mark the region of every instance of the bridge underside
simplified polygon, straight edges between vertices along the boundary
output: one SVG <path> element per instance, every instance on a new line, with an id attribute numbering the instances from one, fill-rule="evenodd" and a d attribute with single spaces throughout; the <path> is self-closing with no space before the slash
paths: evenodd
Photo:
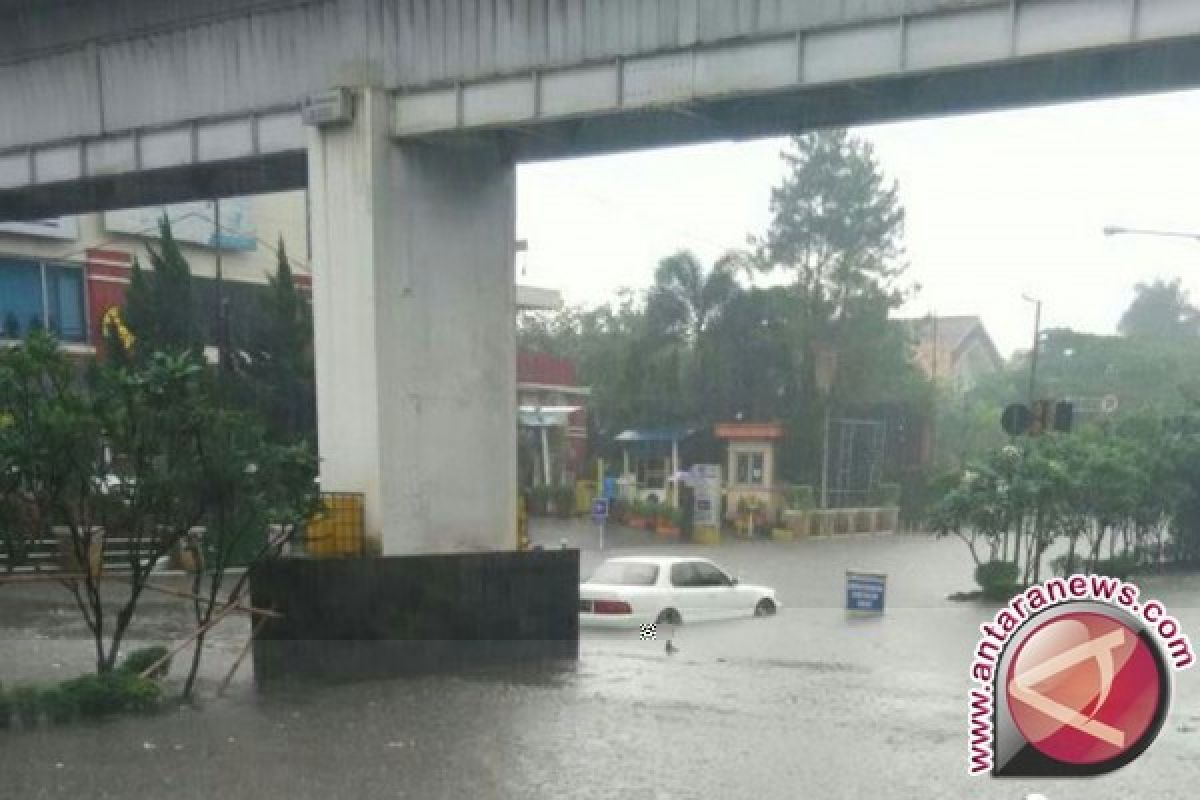
<path id="1" fill-rule="evenodd" d="M 632 112 L 626 111 L 395 137 L 399 140 L 420 141 L 439 147 L 469 146 L 482 139 L 499 144 L 518 162 L 574 157 L 674 145 L 790 134 L 829 126 L 846 126 L 1200 87 L 1200 38 L 1182 38 L 1130 46 L 1060 54 L 963 69 L 860 80 L 794 90 L 700 100 Z M 278 150 L 226 160 L 195 160 L 176 166 L 0 189 L 0 219 L 18 220 L 165 203 L 302 188 L 308 185 L 306 146 L 302 131 L 292 133 Z M 61 156 L 76 163 L 86 160 L 76 147 L 64 148 Z"/>

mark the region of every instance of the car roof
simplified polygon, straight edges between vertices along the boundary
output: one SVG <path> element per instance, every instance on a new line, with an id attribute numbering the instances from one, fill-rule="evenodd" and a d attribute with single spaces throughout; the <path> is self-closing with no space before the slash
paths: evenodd
<path id="1" fill-rule="evenodd" d="M 606 563 L 610 562 L 619 563 L 637 563 L 652 564 L 660 566 L 669 566 L 673 564 L 689 562 L 698 562 L 713 563 L 710 559 L 702 557 L 692 556 L 622 556 L 606 559 Z"/>

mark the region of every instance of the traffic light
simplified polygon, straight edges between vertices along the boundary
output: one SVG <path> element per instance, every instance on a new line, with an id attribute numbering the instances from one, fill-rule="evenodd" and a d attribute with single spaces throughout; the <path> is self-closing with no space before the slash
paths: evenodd
<path id="1" fill-rule="evenodd" d="M 1028 431 L 1029 436 L 1038 436 L 1050 429 L 1051 420 L 1050 417 L 1050 405 L 1049 401 L 1043 400 L 1037 400 L 1032 404 L 1031 413 L 1031 419 Z"/>
<path id="2" fill-rule="evenodd" d="M 1001 418 L 1001 426 L 1005 432 L 1012 436 L 1026 434 L 1030 436 L 1038 436 L 1051 431 L 1065 433 L 1070 432 L 1073 424 L 1074 406 L 1070 401 L 1058 401 L 1042 399 L 1034 402 L 1031 406 L 1015 403 L 1006 407 Z"/>

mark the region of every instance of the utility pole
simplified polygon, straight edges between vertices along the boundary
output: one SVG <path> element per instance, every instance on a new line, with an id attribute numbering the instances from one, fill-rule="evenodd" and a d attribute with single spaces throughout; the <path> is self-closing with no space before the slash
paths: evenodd
<path id="1" fill-rule="evenodd" d="M 821 496 L 820 500 L 822 509 L 828 508 L 828 479 L 829 457 L 830 411 L 830 401 L 827 393 L 825 401 L 823 428 L 822 460 L 821 471 Z"/>
<path id="2" fill-rule="evenodd" d="M 221 204 L 219 198 L 214 198 L 214 230 L 213 243 L 216 249 L 215 254 L 215 279 L 217 314 L 217 334 L 218 368 L 219 374 L 223 375 L 228 368 L 228 305 L 223 282 L 223 251 L 221 217 Z"/>
<path id="3" fill-rule="evenodd" d="M 936 312 L 931 312 L 932 342 L 931 371 L 933 390 L 933 398 L 930 418 L 929 439 L 928 443 L 929 457 L 933 459 L 936 453 L 938 397 L 939 392 L 938 386 L 939 319 Z"/>

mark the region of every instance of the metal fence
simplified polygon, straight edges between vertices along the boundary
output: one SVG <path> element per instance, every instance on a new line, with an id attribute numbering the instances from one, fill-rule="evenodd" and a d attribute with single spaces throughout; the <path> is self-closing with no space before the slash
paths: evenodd
<path id="1" fill-rule="evenodd" d="M 362 493 L 338 492 L 322 492 L 322 509 L 306 525 L 299 538 L 298 554 L 319 558 L 363 556 L 365 552 L 364 499 Z"/>

